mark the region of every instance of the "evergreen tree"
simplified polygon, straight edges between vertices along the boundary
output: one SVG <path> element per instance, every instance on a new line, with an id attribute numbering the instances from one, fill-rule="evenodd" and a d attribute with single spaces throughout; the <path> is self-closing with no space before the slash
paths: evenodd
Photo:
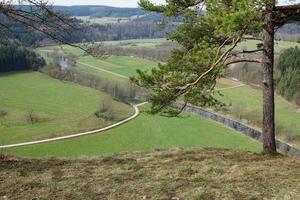
<path id="1" fill-rule="evenodd" d="M 45 60 L 33 52 L 21 46 L 19 42 L 13 41 L 5 41 L 0 44 L 0 73 L 3 72 L 17 71 L 30 70 L 35 70 L 45 65 Z"/>
<path id="2" fill-rule="evenodd" d="M 214 88 L 216 84 L 216 80 L 222 76 L 223 69 L 228 65 L 240 62 L 254 62 L 262 64 L 263 78 L 263 148 L 264 153 L 272 155 L 276 152 L 275 132 L 274 95 L 274 82 L 273 78 L 274 60 L 274 40 L 275 28 L 280 27 L 291 20 L 299 20 L 299 16 L 300 4 L 285 6 L 276 6 L 276 0 L 168 0 L 166 5 L 155 5 L 148 0 L 140 0 L 139 5 L 147 10 L 164 13 L 166 17 L 177 16 L 183 16 L 183 23 L 179 25 L 176 31 L 169 35 L 169 39 L 173 40 L 179 43 L 181 47 L 173 52 L 171 57 L 166 64 L 160 65 L 149 74 L 138 70 L 139 76 L 133 79 L 138 85 L 146 87 L 150 90 L 150 99 L 152 103 L 152 109 L 153 113 L 169 111 L 170 106 L 178 99 L 181 98 L 187 103 L 191 103 L 202 106 L 218 106 L 223 104 L 214 99 Z M 257 49 L 248 51 L 236 52 L 237 45 L 245 39 L 253 39 L 261 42 Z M 261 51 L 260 58 L 248 56 Z M 262 38 L 256 37 L 261 35 Z M 251 32 L 252 36 L 248 36 Z"/>

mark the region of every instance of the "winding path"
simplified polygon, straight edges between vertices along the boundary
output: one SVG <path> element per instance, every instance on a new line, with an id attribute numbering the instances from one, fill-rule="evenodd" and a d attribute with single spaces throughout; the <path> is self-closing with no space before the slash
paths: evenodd
<path id="1" fill-rule="evenodd" d="M 10 148 L 24 146 L 32 145 L 37 144 L 46 143 L 68 139 L 85 136 L 94 134 L 106 131 L 114 128 L 124 124 L 136 118 L 140 113 L 139 109 L 138 107 L 142 106 L 148 103 L 149 102 L 143 102 L 145 103 L 138 104 L 133 106 L 135 113 L 131 116 L 121 121 L 106 127 L 99 129 L 91 131 L 81 133 L 70 135 L 58 137 L 47 139 L 21 143 L 15 144 L 6 145 L 0 146 L 0 149 Z"/>

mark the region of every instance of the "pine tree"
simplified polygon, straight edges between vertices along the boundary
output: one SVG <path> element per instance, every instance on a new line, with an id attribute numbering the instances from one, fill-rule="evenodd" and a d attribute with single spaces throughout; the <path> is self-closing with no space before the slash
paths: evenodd
<path id="1" fill-rule="evenodd" d="M 139 5 L 147 10 L 164 13 L 166 17 L 183 16 L 183 23 L 178 26 L 176 31 L 169 35 L 169 39 L 180 43 L 180 48 L 174 51 L 171 57 L 166 64 L 160 64 L 157 69 L 153 69 L 151 73 L 138 71 L 139 77 L 131 79 L 139 85 L 150 89 L 150 99 L 152 103 L 152 113 L 169 112 L 172 104 L 179 98 L 183 99 L 186 103 L 190 103 L 202 106 L 220 106 L 223 104 L 214 98 L 214 88 L 216 84 L 216 80 L 222 76 L 223 69 L 230 64 L 242 62 L 253 62 L 262 64 L 263 78 L 262 82 L 263 92 L 263 153 L 271 155 L 276 153 L 275 131 L 274 94 L 274 39 L 275 29 L 280 27 L 289 21 L 300 20 L 300 4 L 285 6 L 276 6 L 275 0 L 168 0 L 166 5 L 154 5 L 148 0 L 140 0 Z M 246 39 L 256 40 L 261 43 L 257 49 L 238 52 L 236 50 L 237 44 Z"/>

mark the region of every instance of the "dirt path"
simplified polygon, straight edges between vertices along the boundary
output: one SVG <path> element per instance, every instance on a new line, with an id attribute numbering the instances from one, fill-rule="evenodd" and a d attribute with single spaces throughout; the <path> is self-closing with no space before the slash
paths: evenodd
<path id="1" fill-rule="evenodd" d="M 240 84 L 240 85 L 228 87 L 224 88 L 216 89 L 216 91 L 221 91 L 233 89 L 238 88 L 245 86 L 245 84 Z"/>
<path id="2" fill-rule="evenodd" d="M 99 129 L 91 131 L 81 133 L 65 136 L 58 137 L 49 139 L 33 141 L 31 142 L 27 142 L 15 144 L 6 145 L 0 146 L 0 149 L 17 147 L 24 146 L 32 145 L 37 144 L 46 143 L 63 140 L 68 139 L 85 136 L 94 134 L 102 132 L 115 128 L 128 122 L 136 118 L 140 113 L 139 109 L 138 107 L 142 106 L 148 103 L 149 102 L 145 102 L 137 105 L 133 105 L 134 111 L 135 111 L 133 115 L 121 121 L 106 127 Z"/>
<path id="3" fill-rule="evenodd" d="M 99 71 L 111 74 L 112 75 L 116 76 L 120 78 L 125 79 L 126 79 L 127 81 L 128 77 L 121 75 L 117 73 L 112 72 L 101 68 L 99 67 L 97 67 L 93 65 L 88 64 L 81 62 L 78 61 L 77 63 L 83 65 L 87 67 L 92 68 Z"/>

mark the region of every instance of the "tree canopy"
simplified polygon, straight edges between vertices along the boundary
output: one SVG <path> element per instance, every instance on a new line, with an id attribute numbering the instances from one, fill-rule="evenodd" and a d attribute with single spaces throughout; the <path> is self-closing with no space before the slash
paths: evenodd
<path id="1" fill-rule="evenodd" d="M 139 5 L 148 10 L 162 12 L 167 16 L 176 16 L 181 15 L 183 18 L 183 23 L 178 26 L 176 31 L 168 35 L 169 39 L 180 43 L 180 48 L 174 50 L 171 57 L 166 64 L 160 64 L 158 68 L 153 69 L 150 73 L 138 71 L 139 76 L 134 81 L 139 85 L 150 89 L 150 99 L 152 103 L 152 113 L 163 112 L 169 109 L 172 103 L 181 97 L 187 103 L 191 103 L 202 106 L 218 106 L 223 105 L 213 97 L 216 80 L 222 76 L 223 69 L 228 65 L 235 62 L 242 62 L 247 60 L 243 55 L 239 54 L 234 50 L 238 43 L 242 41 L 248 33 L 258 33 L 262 26 L 262 10 L 263 6 L 262 1 L 256 0 L 234 0 L 230 1 L 220 0 L 207 0 L 203 5 L 200 0 L 188 0 L 184 1 L 170 0 L 166 6 L 156 6 L 146 0 L 141 0 Z M 259 60 L 249 58 L 248 62 L 259 62 Z"/>

